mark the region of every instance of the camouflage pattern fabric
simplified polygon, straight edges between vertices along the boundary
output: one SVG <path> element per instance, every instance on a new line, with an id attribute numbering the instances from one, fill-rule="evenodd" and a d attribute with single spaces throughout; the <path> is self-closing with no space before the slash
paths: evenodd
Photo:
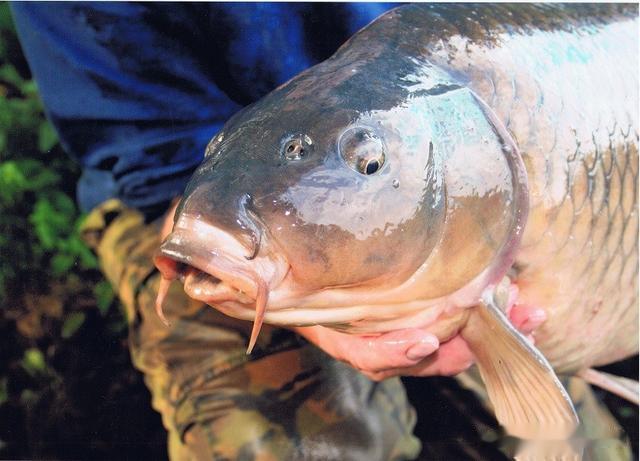
<path id="1" fill-rule="evenodd" d="M 125 305 L 130 328 L 129 342 L 134 365 L 144 373 L 145 381 L 153 396 L 153 406 L 160 414 L 169 434 L 168 450 L 172 460 L 210 459 L 217 460 L 393 460 L 414 459 L 420 451 L 420 443 L 412 433 L 416 418 L 399 378 L 376 384 L 349 367 L 332 359 L 294 334 L 282 329 L 264 327 L 252 355 L 246 356 L 246 349 L 252 324 L 224 316 L 212 308 L 189 299 L 177 282 L 171 288 L 164 309 L 171 326 L 166 328 L 157 317 L 154 306 L 160 275 L 155 269 L 152 258 L 159 245 L 159 224 L 145 224 L 142 215 L 113 200 L 104 203 L 90 214 L 83 228 L 83 236 L 98 254 L 102 269 Z"/>
<path id="2" fill-rule="evenodd" d="M 457 386 L 445 378 L 432 380 L 420 388 L 431 395 L 425 404 L 433 408 L 448 407 L 446 418 L 429 419 L 429 407 L 420 410 L 427 414 L 421 426 L 437 436 L 421 435 L 427 441 L 422 454 L 420 441 L 413 434 L 417 416 L 398 377 L 377 384 L 349 367 L 333 359 L 292 332 L 264 325 L 252 355 L 245 353 L 251 329 L 251 323 L 233 319 L 187 297 L 177 282 L 171 288 L 163 309 L 172 326 L 166 327 L 157 317 L 154 306 L 160 275 L 154 267 L 152 259 L 159 245 L 160 223 L 145 224 L 141 214 L 126 207 L 119 201 L 111 200 L 96 208 L 88 217 L 83 227 L 83 237 L 98 254 L 102 269 L 124 304 L 129 324 L 129 341 L 133 364 L 142 371 L 153 398 L 153 406 L 161 415 L 168 434 L 168 449 L 171 460 L 396 460 L 415 459 L 456 461 L 461 460 L 509 459 L 518 452 L 518 441 L 503 434 L 494 419 L 481 381 L 473 369 L 459 376 Z M 583 381 L 574 378 L 564 381 L 583 423 L 569 445 L 577 459 L 600 461 L 632 459 L 628 441 L 614 418 Z M 447 430 L 448 419 L 462 419 L 474 429 L 461 436 Z"/>

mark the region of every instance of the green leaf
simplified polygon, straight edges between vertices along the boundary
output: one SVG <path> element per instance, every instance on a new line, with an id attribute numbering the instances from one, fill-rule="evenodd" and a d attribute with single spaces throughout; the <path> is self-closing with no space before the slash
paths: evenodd
<path id="1" fill-rule="evenodd" d="M 8 381 L 6 377 L 3 377 L 0 381 L 0 406 L 5 403 L 8 399 L 8 384 L 7 386 Z"/>
<path id="2" fill-rule="evenodd" d="M 31 158 L 24 158 L 22 159 L 7 161 L 1 163 L 0 169 L 8 169 L 4 174 L 0 173 L 0 181 L 8 181 L 15 178 L 16 172 L 21 178 L 21 183 L 24 190 L 28 190 L 36 192 L 46 188 L 48 194 L 50 192 L 49 188 L 59 185 L 60 177 L 57 173 L 41 162 Z M 9 185 L 3 182 L 0 185 L 6 187 Z M 4 177 L 8 174 L 12 175 L 9 177 Z"/>
<path id="3" fill-rule="evenodd" d="M 20 195 L 29 188 L 27 179 L 19 167 L 18 163 L 14 161 L 7 161 L 0 164 L 0 197 L 4 203 L 13 204 Z"/>
<path id="4" fill-rule="evenodd" d="M 29 217 L 30 224 L 33 224 L 35 233 L 43 248 L 47 250 L 59 249 L 63 245 L 65 240 L 72 232 L 75 219 L 75 205 L 71 199 L 63 193 L 55 190 L 50 197 L 41 197 L 37 200 L 33 211 Z"/>
<path id="5" fill-rule="evenodd" d="M 49 122 L 45 121 L 40 124 L 38 131 L 38 147 L 40 151 L 44 153 L 49 151 L 55 146 L 58 141 L 57 134 L 52 126 Z"/>
<path id="6" fill-rule="evenodd" d="M 94 287 L 93 292 L 96 298 L 97 306 L 100 312 L 103 317 L 107 314 L 110 307 L 113 301 L 114 297 L 114 293 L 111 285 L 108 281 L 104 280 L 97 283 Z"/>
<path id="7" fill-rule="evenodd" d="M 6 131 L 2 130 L 0 130 L 0 155 L 1 153 L 3 158 L 6 155 L 5 152 L 7 145 L 7 135 Z"/>
<path id="8" fill-rule="evenodd" d="M 24 160 L 18 161 L 21 168 L 25 173 L 29 180 L 30 190 L 38 192 L 43 189 L 46 189 L 57 186 L 60 181 L 60 175 L 44 164 L 42 162 L 31 159 L 26 159 Z"/>
<path id="9" fill-rule="evenodd" d="M 37 97 L 38 93 L 37 83 L 33 80 L 25 80 L 21 86 L 21 90 L 26 96 Z M 32 106 L 34 110 L 41 111 L 40 102 L 37 98 Z M 42 116 L 38 116 L 39 119 Z"/>
<path id="10" fill-rule="evenodd" d="M 59 276 L 64 274 L 69 271 L 74 264 L 76 259 L 73 255 L 65 253 L 56 253 L 52 258 L 50 263 L 52 271 L 54 275 Z"/>
<path id="11" fill-rule="evenodd" d="M 65 340 L 71 337 L 77 332 L 84 322 L 86 317 L 85 313 L 81 312 L 73 312 L 68 314 L 64 322 L 62 328 L 61 335 Z"/>
<path id="12" fill-rule="evenodd" d="M 22 86 L 23 80 L 22 78 L 16 70 L 14 66 L 10 64 L 4 64 L 0 66 L 0 80 L 3 80 L 12 84 L 19 88 Z"/>
<path id="13" fill-rule="evenodd" d="M 60 221 L 61 216 L 55 210 L 49 201 L 45 199 L 39 199 L 34 206 L 34 210 L 29 217 L 29 221 L 33 224 L 35 233 L 42 246 L 46 249 L 53 249 L 55 246 L 58 232 L 57 231 L 57 225 L 59 224 L 64 225 L 64 221 Z"/>
<path id="14" fill-rule="evenodd" d="M 30 375 L 34 376 L 45 372 L 47 367 L 43 353 L 39 349 L 35 348 L 31 348 L 26 350 L 25 350 L 22 361 L 21 365 Z"/>
<path id="15" fill-rule="evenodd" d="M 11 15 L 8 2 L 0 2 L 0 30 L 8 31 L 15 35 L 15 30 L 12 19 L 12 15 Z"/>
<path id="16" fill-rule="evenodd" d="M 79 254 L 81 268 L 86 269 L 98 269 L 98 261 L 96 257 L 92 251 L 87 247 L 83 244 L 83 245 Z"/>
<path id="17" fill-rule="evenodd" d="M 74 202 L 69 196 L 64 193 L 59 191 L 55 191 L 52 195 L 53 201 L 54 206 L 55 205 L 56 209 L 65 214 L 69 218 L 74 218 L 69 221 L 67 228 L 72 229 L 75 222 L 76 207 Z"/>

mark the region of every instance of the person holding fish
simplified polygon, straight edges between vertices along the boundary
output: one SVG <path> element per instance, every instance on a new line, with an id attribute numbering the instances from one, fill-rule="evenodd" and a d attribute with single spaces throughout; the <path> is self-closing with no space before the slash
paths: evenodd
<path id="1" fill-rule="evenodd" d="M 553 328 L 544 330 L 549 308 L 529 285 L 511 283 L 513 273 L 525 281 L 540 281 L 539 258 L 518 267 L 519 250 L 532 247 L 524 232 L 542 222 L 534 165 L 542 157 L 524 158 L 514 140 L 502 123 L 502 84 L 491 93 L 481 77 L 494 71 L 494 59 L 504 59 L 516 70 L 525 65 L 492 55 L 496 38 L 459 18 L 476 15 L 478 23 L 493 24 L 490 10 L 473 7 L 463 15 L 445 7 L 406 7 L 384 15 L 331 56 L 352 34 L 389 8 L 382 4 L 67 4 L 55 6 L 21 3 L 12 5 L 18 30 L 48 114 L 64 146 L 84 166 L 77 197 L 89 214 L 83 234 L 96 250 L 104 271 L 127 307 L 133 363 L 142 371 L 169 433 L 169 454 L 174 459 L 236 459 L 269 456 L 276 459 L 412 459 L 419 455 L 420 442 L 412 433 L 417 417 L 397 376 L 457 375 L 477 360 L 498 419 L 512 435 L 533 438 L 553 432 L 567 438 L 577 426 L 574 407 L 551 366 L 572 372 L 634 353 L 634 342 L 607 343 L 581 355 L 576 344 L 564 358 L 552 348 L 544 349 L 552 364 L 524 337 L 541 326 L 543 345 L 554 343 Z M 523 17 L 499 13 L 506 25 L 517 48 L 533 17 L 540 32 L 587 24 L 591 13 L 556 11 L 557 19 L 531 6 Z M 468 81 L 459 76 L 475 69 L 458 47 L 438 48 L 433 30 L 452 40 L 463 35 L 487 57 Z M 482 168 L 467 168 L 472 155 L 482 155 Z M 612 10 L 610 17 L 622 24 L 629 13 Z M 436 66 L 424 59 L 422 46 L 435 43 L 429 54 Z M 551 313 L 563 318 L 566 302 Z M 582 317 L 575 320 L 588 329 L 593 325 Z M 618 314 L 632 320 L 633 310 Z"/>

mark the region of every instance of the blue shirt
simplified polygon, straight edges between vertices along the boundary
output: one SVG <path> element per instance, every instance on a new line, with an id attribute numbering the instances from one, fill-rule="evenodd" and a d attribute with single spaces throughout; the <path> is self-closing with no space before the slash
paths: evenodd
<path id="1" fill-rule="evenodd" d="M 191 173 L 200 162 L 207 142 L 238 109 L 256 100 L 301 71 L 327 58 L 353 34 L 392 6 L 388 4 L 232 3 L 36 3 L 12 3 L 12 10 L 21 42 L 44 103 L 46 114 L 56 128 L 63 146 L 82 166 L 83 174 L 78 187 L 78 201 L 85 211 L 113 196 L 153 217 L 163 211 L 171 199 L 182 192 Z"/>

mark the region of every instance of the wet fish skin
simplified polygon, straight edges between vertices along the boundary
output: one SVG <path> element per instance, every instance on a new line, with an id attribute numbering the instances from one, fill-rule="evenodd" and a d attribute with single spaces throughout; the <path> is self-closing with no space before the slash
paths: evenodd
<path id="1" fill-rule="evenodd" d="M 289 259 L 299 263 L 292 276 L 308 290 L 363 284 L 373 287 L 397 285 L 433 254 L 427 296 L 434 298 L 456 291 L 490 266 L 515 262 L 512 273 L 520 289 L 520 301 L 545 308 L 550 318 L 537 334 L 538 345 L 557 370 L 570 371 L 623 358 L 637 351 L 637 169 L 638 135 L 637 6 L 413 5 L 390 12 L 350 40 L 332 58 L 307 71 L 230 120 L 188 188 L 180 212 L 198 214 L 243 240 L 249 249 L 256 243 L 256 215 Z M 364 179 L 345 169 L 336 155 L 336 141 L 355 121 L 376 124 L 384 114 L 389 140 L 410 109 L 431 116 L 432 127 L 403 124 L 419 140 L 422 151 L 436 154 L 412 160 L 410 171 L 428 171 L 427 176 L 397 176 L 394 170 Z M 503 149 L 511 143 L 496 123 L 466 126 L 471 114 L 483 109 L 483 101 L 514 138 L 529 179 L 526 188 Z M 309 134 L 314 144 L 309 156 L 300 162 L 282 162 L 281 149 L 288 135 Z M 449 154 L 466 138 L 477 136 L 477 152 L 487 152 L 481 140 L 486 136 L 495 152 L 476 163 Z M 509 240 L 528 204 L 530 210 L 522 242 Z M 304 202 L 313 188 L 326 188 L 320 199 Z M 444 135 L 435 140 L 419 137 L 421 129 Z M 439 100 L 446 100 L 445 115 L 438 115 Z M 471 172 L 478 176 L 469 183 L 459 179 Z M 500 177 L 493 189 L 482 182 Z M 394 147 L 409 145 L 401 138 Z M 478 165 L 492 157 L 493 165 Z M 399 179 L 399 188 L 393 189 L 393 179 Z M 344 248 L 349 248 L 349 259 L 344 258 Z M 416 193 L 425 199 L 416 204 Z"/>
<path id="2" fill-rule="evenodd" d="M 638 110 L 638 6 L 601 6 L 596 16 L 586 8 L 583 18 L 566 22 L 563 27 L 554 30 L 530 29 L 527 34 L 502 34 L 498 44 L 474 39 L 470 33 L 429 52 L 430 60 L 464 76 L 471 88 L 489 104 L 516 140 L 526 166 L 529 184 L 530 210 L 523 242 L 517 254 L 513 273 L 520 290 L 519 302 L 545 307 L 549 319 L 536 334 L 538 346 L 558 371 L 570 371 L 611 362 L 638 352 Z M 563 15 L 549 5 L 542 10 L 559 19 Z M 574 8 L 565 6 L 560 12 Z"/>

